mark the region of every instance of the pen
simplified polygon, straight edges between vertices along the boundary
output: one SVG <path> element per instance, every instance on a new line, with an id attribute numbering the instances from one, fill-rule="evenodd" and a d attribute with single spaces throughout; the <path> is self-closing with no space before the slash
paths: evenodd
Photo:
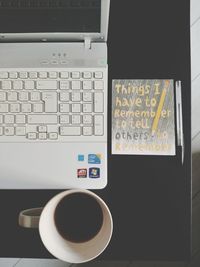
<path id="1" fill-rule="evenodd" d="M 177 138 L 178 146 L 181 146 L 182 150 L 182 165 L 184 162 L 184 140 L 183 125 L 183 121 L 182 104 L 182 94 L 181 81 L 176 81 L 176 107 L 177 125 Z"/>

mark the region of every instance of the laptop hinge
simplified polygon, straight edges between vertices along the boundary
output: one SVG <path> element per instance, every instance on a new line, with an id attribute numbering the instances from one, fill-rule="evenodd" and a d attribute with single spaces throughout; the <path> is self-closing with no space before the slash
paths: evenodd
<path id="1" fill-rule="evenodd" d="M 85 49 L 88 49 L 86 50 L 91 49 L 91 38 L 89 37 L 85 37 Z"/>

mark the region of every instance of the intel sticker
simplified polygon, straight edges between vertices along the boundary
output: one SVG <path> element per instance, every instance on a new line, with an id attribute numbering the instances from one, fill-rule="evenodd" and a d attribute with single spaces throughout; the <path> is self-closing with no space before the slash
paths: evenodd
<path id="1" fill-rule="evenodd" d="M 88 157 L 88 163 L 91 164 L 101 164 L 101 155 L 93 154 L 89 154 Z"/>
<path id="2" fill-rule="evenodd" d="M 94 179 L 99 178 L 100 178 L 100 168 L 90 168 L 89 171 L 89 178 L 96 178 Z"/>

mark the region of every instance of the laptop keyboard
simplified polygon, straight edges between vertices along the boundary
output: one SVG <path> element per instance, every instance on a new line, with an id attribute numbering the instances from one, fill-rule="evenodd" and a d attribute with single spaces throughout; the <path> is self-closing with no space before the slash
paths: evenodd
<path id="1" fill-rule="evenodd" d="M 69 140 L 73 137 L 81 138 L 86 137 L 96 137 L 104 135 L 104 122 L 105 102 L 104 97 L 106 85 L 104 70 L 95 69 L 79 70 L 75 69 L 66 71 L 60 70 L 52 70 L 46 71 L 42 70 L 12 70 L 13 71 L 0 70 L 0 141 L 9 141 L 13 142 L 18 141 L 36 140 L 40 141 L 55 140 L 65 141 Z"/>

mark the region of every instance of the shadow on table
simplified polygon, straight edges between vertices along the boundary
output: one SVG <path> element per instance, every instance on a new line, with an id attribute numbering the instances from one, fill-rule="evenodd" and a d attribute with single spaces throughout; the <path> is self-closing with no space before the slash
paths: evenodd
<path id="1" fill-rule="evenodd" d="M 77 266 L 88 267 L 200 267 L 200 153 L 195 153 L 192 157 L 193 176 L 192 177 L 192 193 L 193 197 L 192 206 L 192 218 L 193 222 L 192 227 L 192 247 L 193 255 L 191 263 L 171 262 L 115 262 L 105 262 L 105 261 L 93 263 L 94 262 L 78 265 L 72 265 L 73 267 Z"/>

